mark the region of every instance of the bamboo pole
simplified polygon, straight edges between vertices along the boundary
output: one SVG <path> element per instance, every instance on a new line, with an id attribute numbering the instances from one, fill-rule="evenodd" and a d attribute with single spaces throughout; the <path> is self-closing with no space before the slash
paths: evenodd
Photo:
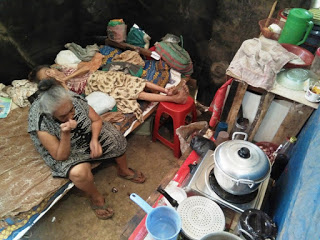
<path id="1" fill-rule="evenodd" d="M 273 4 L 268 16 L 267 20 L 265 24 L 265 27 L 268 27 L 270 19 L 272 16 L 275 10 L 275 8 L 277 4 L 278 1 L 275 1 Z"/>

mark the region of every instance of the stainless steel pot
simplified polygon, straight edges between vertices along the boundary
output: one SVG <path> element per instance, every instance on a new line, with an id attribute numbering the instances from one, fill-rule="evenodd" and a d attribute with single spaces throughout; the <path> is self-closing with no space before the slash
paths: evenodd
<path id="1" fill-rule="evenodd" d="M 269 176 L 271 169 L 270 163 L 264 152 L 256 145 L 250 142 L 243 140 L 230 140 L 221 144 L 215 149 L 214 156 L 215 167 L 214 168 L 214 174 L 217 181 L 221 188 L 230 193 L 236 195 L 244 195 L 255 191 L 265 179 Z"/>
<path id="2" fill-rule="evenodd" d="M 219 232 L 211 233 L 201 238 L 200 240 L 242 240 L 241 238 L 231 233 L 223 231 Z"/>

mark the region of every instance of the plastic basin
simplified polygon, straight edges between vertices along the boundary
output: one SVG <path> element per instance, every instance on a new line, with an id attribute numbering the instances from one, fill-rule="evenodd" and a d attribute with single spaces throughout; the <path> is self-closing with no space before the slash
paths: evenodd
<path id="1" fill-rule="evenodd" d="M 281 45 L 288 51 L 295 54 L 296 55 L 302 59 L 305 63 L 306 64 L 296 64 L 288 62 L 284 67 L 285 68 L 309 68 L 313 62 L 314 56 L 311 52 L 306 49 L 303 48 L 292 44 L 282 43 Z"/>

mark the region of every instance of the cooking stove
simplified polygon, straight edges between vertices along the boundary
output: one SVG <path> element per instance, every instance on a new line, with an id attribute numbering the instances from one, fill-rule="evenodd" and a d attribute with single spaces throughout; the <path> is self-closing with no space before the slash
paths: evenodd
<path id="1" fill-rule="evenodd" d="M 194 173 L 188 181 L 183 184 L 187 192 L 194 192 L 209 198 L 222 205 L 233 210 L 241 213 L 247 209 L 260 209 L 262 204 L 269 181 L 269 177 L 264 181 L 260 185 L 256 191 L 246 195 L 234 195 L 229 193 L 225 191 L 220 187 L 216 181 L 213 173 L 214 165 L 214 161 L 213 157 L 214 151 L 209 150 L 198 165 Z"/>

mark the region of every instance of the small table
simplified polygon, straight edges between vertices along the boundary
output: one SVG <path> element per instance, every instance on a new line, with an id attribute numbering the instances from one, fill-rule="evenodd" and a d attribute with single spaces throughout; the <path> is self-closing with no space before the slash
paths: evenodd
<path id="1" fill-rule="evenodd" d="M 309 102 L 304 97 L 304 91 L 294 91 L 286 88 L 276 83 L 275 84 L 273 89 L 269 92 L 263 89 L 253 87 L 242 81 L 235 78 L 232 84 L 235 91 L 228 95 L 229 100 L 232 99 L 232 104 L 226 120 L 228 124 L 228 132 L 231 132 L 235 124 L 242 101 L 247 90 L 251 90 L 259 93 L 262 95 L 255 118 L 248 132 L 248 141 L 252 141 L 260 126 L 271 104 L 275 97 L 287 100 L 294 102 L 285 118 L 278 129 L 272 141 L 275 144 L 280 144 L 289 136 L 296 136 L 304 125 L 314 110 L 317 109 L 319 104 Z"/>

